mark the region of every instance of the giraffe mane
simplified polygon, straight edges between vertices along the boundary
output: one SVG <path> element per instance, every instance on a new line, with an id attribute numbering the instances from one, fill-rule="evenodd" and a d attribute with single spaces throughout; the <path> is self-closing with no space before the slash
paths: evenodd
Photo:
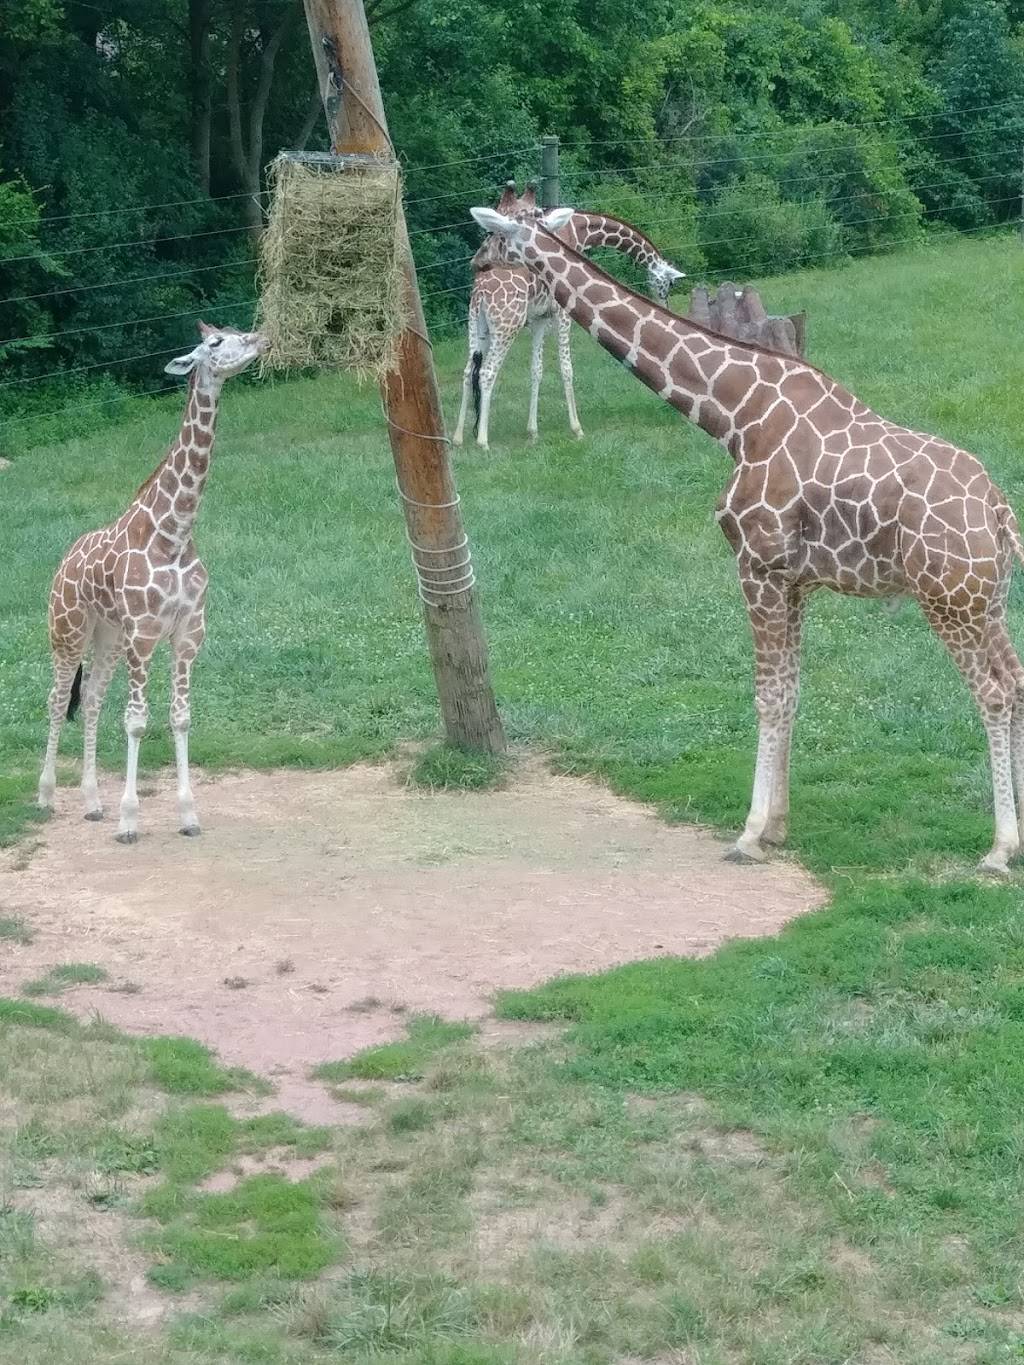
<path id="1" fill-rule="evenodd" d="M 839 382 L 825 371 L 796 356 L 751 342 L 743 341 L 679 315 L 654 300 L 638 294 L 620 282 L 585 255 L 569 245 L 540 221 L 536 225 L 537 234 L 543 233 L 554 240 L 567 254 L 582 263 L 586 268 L 617 289 L 622 290 L 632 298 L 638 299 L 646 304 L 665 319 L 676 324 L 680 323 L 717 341 L 724 342 L 733 347 L 785 361 L 803 368 L 819 375 L 833 383 Z"/>

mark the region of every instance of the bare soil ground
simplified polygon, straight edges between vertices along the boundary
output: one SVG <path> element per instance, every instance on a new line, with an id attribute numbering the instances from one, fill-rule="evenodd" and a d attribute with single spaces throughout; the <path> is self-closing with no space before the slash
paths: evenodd
<path id="1" fill-rule="evenodd" d="M 404 1011 L 429 1011 L 453 1018 L 484 1018 L 495 989 L 533 985 L 559 973 L 588 972 L 659 954 L 705 955 L 727 939 L 772 933 L 795 915 L 820 906 L 825 894 L 805 872 L 782 859 L 758 868 L 725 864 L 721 839 L 700 828 L 666 826 L 651 812 L 585 780 L 553 775 L 536 761 L 522 766 L 506 789 L 486 793 L 424 792 L 402 785 L 388 768 L 363 766 L 327 773 L 285 771 L 196 778 L 204 836 L 188 841 L 177 834 L 172 779 L 162 774 L 143 801 L 141 842 L 127 849 L 113 841 L 114 821 L 84 822 L 76 788 L 63 788 L 38 850 L 0 853 L 0 913 L 21 916 L 35 935 L 31 944 L 0 943 L 0 993 L 11 995 L 58 963 L 94 963 L 110 974 L 105 984 L 74 986 L 60 1002 L 84 1016 L 95 1010 L 130 1032 L 187 1034 L 214 1047 L 224 1061 L 269 1076 L 279 1088 L 275 1103 L 310 1121 L 342 1121 L 347 1110 L 307 1076 L 311 1066 L 402 1035 Z M 102 794 L 109 812 L 117 811 L 118 779 L 107 777 Z"/>

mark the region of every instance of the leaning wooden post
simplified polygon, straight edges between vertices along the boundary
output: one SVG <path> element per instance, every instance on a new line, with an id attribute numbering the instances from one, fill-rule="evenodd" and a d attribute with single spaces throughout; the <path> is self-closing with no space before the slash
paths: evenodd
<path id="1" fill-rule="evenodd" d="M 403 265 L 406 324 L 398 343 L 396 368 L 383 379 L 381 387 L 398 484 L 424 611 L 427 636 L 446 734 L 450 742 L 495 753 L 504 750 L 505 739 L 488 673 L 487 648 L 476 596 L 469 546 L 449 459 L 448 443 L 405 219 L 400 207 L 397 228 Z M 393 154 L 362 0 L 303 0 L 333 152 Z"/>
<path id="2" fill-rule="evenodd" d="M 549 135 L 542 138 L 541 145 L 541 167 L 542 171 L 541 190 L 541 202 L 544 209 L 560 207 L 561 195 L 560 185 L 559 140 L 557 136 Z"/>

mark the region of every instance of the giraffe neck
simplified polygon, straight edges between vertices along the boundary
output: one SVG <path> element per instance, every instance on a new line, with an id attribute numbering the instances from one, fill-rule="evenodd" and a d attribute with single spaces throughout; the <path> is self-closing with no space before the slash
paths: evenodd
<path id="1" fill-rule="evenodd" d="M 182 427 L 164 460 L 137 495 L 135 504 L 149 510 L 164 548 L 169 555 L 178 552 L 190 543 L 194 524 L 209 473 L 221 383 L 193 370 Z"/>
<path id="2" fill-rule="evenodd" d="M 564 233 L 565 240 L 579 252 L 585 252 L 600 247 L 607 247 L 622 252 L 638 265 L 645 268 L 664 263 L 664 259 L 651 241 L 632 225 L 607 215 L 583 213 L 574 213 Z"/>
<path id="3" fill-rule="evenodd" d="M 628 289 L 549 232 L 539 230 L 525 246 L 525 260 L 569 315 L 648 387 L 737 456 L 739 448 L 737 416 L 743 408 L 745 421 L 756 416 L 746 410 L 759 379 L 777 385 L 787 366 L 811 372 L 809 367 L 702 329 Z"/>

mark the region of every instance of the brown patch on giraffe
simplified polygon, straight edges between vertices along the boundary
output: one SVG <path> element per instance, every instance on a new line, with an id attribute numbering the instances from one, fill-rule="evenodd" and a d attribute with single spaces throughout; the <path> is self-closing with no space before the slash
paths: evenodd
<path id="1" fill-rule="evenodd" d="M 589 284 L 582 292 L 582 297 L 585 302 L 593 307 L 603 307 L 611 302 L 614 297 L 614 292 L 609 286 L 602 284 Z"/>
<path id="2" fill-rule="evenodd" d="M 727 412 L 735 412 L 757 380 L 757 372 L 752 364 L 733 364 L 719 373 L 712 384 L 711 394 Z"/>
<path id="3" fill-rule="evenodd" d="M 835 431 L 845 428 L 849 425 L 849 416 L 837 402 L 831 397 L 826 397 L 814 405 L 807 415 L 807 420 L 823 437 Z"/>
<path id="4" fill-rule="evenodd" d="M 664 361 L 672 351 L 677 343 L 673 334 L 655 319 L 645 319 L 639 328 L 638 341 L 640 349 L 656 361 Z"/>
<path id="5" fill-rule="evenodd" d="M 792 917 L 824 903 L 824 892 L 805 872 L 785 861 L 754 870 L 723 863 L 719 837 L 696 827 L 664 824 L 653 812 L 584 779 L 550 774 L 538 760 L 522 762 L 505 789 L 487 794 L 417 791 L 387 769 L 360 766 L 336 772 L 285 771 L 196 778 L 204 837 L 188 841 L 177 835 L 173 773 L 159 774 L 144 810 L 140 845 L 129 850 L 113 842 L 109 828 L 83 821 L 74 787 L 58 790 L 57 817 L 41 830 L 43 848 L 22 868 L 14 851 L 0 851 L 0 878 L 35 936 L 33 943 L 10 949 L 4 988 L 9 994 L 55 961 L 85 960 L 143 987 L 133 995 L 80 985 L 63 998 L 82 1017 L 98 1008 L 109 1021 L 134 1033 L 185 1034 L 213 1045 L 227 1063 L 244 1065 L 278 1082 L 280 1093 L 263 1107 L 287 1107 L 316 1122 L 346 1119 L 351 1112 L 306 1076 L 311 1066 L 402 1035 L 403 1018 L 386 1006 L 356 1012 L 350 1006 L 369 997 L 455 1018 L 484 1018 L 496 988 L 529 986 L 565 972 L 592 971 L 659 954 L 705 956 L 727 939 L 773 933 Z M 115 809 L 120 783 L 104 776 L 100 794 Z M 246 991 L 225 991 L 224 977 L 246 977 Z"/>

